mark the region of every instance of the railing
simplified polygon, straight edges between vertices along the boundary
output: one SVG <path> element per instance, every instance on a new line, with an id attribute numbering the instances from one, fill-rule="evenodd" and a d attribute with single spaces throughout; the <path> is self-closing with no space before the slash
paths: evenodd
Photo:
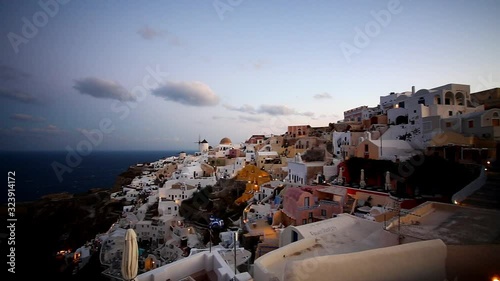
<path id="1" fill-rule="evenodd" d="M 297 210 L 301 211 L 302 210 L 314 209 L 318 207 L 319 205 L 317 204 L 313 204 L 315 205 L 306 206 L 297 208 Z"/>
<path id="2" fill-rule="evenodd" d="M 484 167 L 481 167 L 481 171 L 479 177 L 474 180 L 467 185 L 462 189 L 453 195 L 451 199 L 453 203 L 457 204 L 464 200 L 469 196 L 482 187 L 486 182 L 487 178 Z"/>
<path id="3" fill-rule="evenodd" d="M 325 204 L 328 205 L 336 206 L 340 206 L 340 203 L 336 201 L 324 200 L 319 200 L 319 205 Z"/>

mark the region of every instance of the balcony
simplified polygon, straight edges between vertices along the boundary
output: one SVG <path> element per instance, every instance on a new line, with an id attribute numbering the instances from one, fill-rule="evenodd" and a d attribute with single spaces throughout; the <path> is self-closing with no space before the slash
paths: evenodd
<path id="1" fill-rule="evenodd" d="M 319 200 L 319 205 L 327 205 L 336 206 L 340 206 L 340 203 L 336 201 L 324 200 Z"/>
<path id="2" fill-rule="evenodd" d="M 317 204 L 313 204 L 315 205 L 305 206 L 297 208 L 297 210 L 301 211 L 304 210 L 314 209 L 318 207 L 319 205 Z"/>

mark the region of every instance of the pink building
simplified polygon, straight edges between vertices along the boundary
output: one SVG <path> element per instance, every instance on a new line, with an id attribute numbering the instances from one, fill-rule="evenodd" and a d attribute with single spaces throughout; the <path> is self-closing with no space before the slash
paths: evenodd
<path id="1" fill-rule="evenodd" d="M 302 187 L 288 187 L 283 198 L 283 213 L 288 217 L 290 224 L 297 226 L 329 218 L 336 214 L 342 213 L 343 196 L 339 197 L 335 197 L 332 191 L 326 190 L 326 186 L 306 186 Z"/>
<path id="2" fill-rule="evenodd" d="M 297 125 L 295 126 L 288 126 L 287 134 L 288 136 L 293 138 L 297 137 L 308 136 L 311 126 L 309 125 Z"/>

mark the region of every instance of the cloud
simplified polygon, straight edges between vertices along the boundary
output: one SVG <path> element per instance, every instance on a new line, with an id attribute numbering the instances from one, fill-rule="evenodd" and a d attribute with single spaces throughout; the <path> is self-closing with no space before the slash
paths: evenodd
<path id="1" fill-rule="evenodd" d="M 288 107 L 284 105 L 261 105 L 259 108 L 258 112 L 262 113 L 266 113 L 270 115 L 292 115 L 297 114 L 296 110 Z"/>
<path id="2" fill-rule="evenodd" d="M 152 40 L 156 38 L 166 38 L 167 42 L 171 45 L 175 46 L 179 46 L 183 45 L 179 37 L 167 31 L 152 28 L 146 25 L 138 30 L 137 32 L 143 39 L 148 40 Z"/>
<path id="3" fill-rule="evenodd" d="M 136 99 L 133 95 L 122 86 L 115 81 L 105 80 L 93 77 L 89 77 L 79 80 L 75 80 L 75 84 L 73 87 L 77 90 L 82 94 L 89 95 L 98 98 L 109 99 L 113 99 L 121 101 L 135 101 Z"/>
<path id="4" fill-rule="evenodd" d="M 233 117 L 219 116 L 215 115 L 211 117 L 213 118 L 211 119 L 216 120 L 220 120 L 224 119 L 229 120 L 235 120 L 237 119 Z"/>
<path id="5" fill-rule="evenodd" d="M 54 125 L 48 125 L 48 126 L 41 128 L 33 128 L 29 131 L 37 133 L 47 134 L 51 135 L 58 134 L 62 133 L 63 131 L 59 129 L 59 128 Z"/>
<path id="6" fill-rule="evenodd" d="M 10 119 L 15 120 L 31 122 L 41 122 L 45 121 L 45 118 L 39 117 L 34 116 L 26 114 L 22 114 L 18 113 L 19 114 L 14 114 L 10 116 Z"/>
<path id="7" fill-rule="evenodd" d="M 220 99 L 210 88 L 209 86 L 201 82 L 194 81 L 196 82 L 168 82 L 158 88 L 153 90 L 152 93 L 153 95 L 164 98 L 166 100 L 176 102 L 182 104 L 193 106 L 213 106 L 218 104 Z"/>
<path id="8" fill-rule="evenodd" d="M 32 104 L 37 103 L 39 103 L 39 100 L 35 97 L 29 93 L 24 92 L 15 90 L 4 90 L 0 89 L 0 98 L 3 98 L 12 100 L 24 103 Z"/>
<path id="9" fill-rule="evenodd" d="M 269 66 L 269 63 L 265 61 L 257 61 L 252 64 L 254 69 L 256 70 L 260 70 L 264 68 L 265 67 Z"/>
<path id="10" fill-rule="evenodd" d="M 6 82 L 7 81 L 16 81 L 26 79 L 30 77 L 30 75 L 18 69 L 5 65 L 0 65 L 0 81 Z"/>
<path id="11" fill-rule="evenodd" d="M 138 30 L 137 32 L 142 38 L 147 40 L 151 40 L 157 37 L 162 37 L 164 34 L 164 32 L 157 30 L 154 29 L 146 25 Z"/>
<path id="12" fill-rule="evenodd" d="M 257 110 L 252 105 L 245 104 L 239 107 L 226 104 L 222 106 L 229 110 L 234 111 L 245 113 L 253 114 L 262 113 L 271 115 L 275 116 L 286 115 L 298 115 L 310 117 L 314 116 L 314 112 L 300 112 L 296 110 L 285 105 L 260 105 Z M 256 120 L 257 118 L 253 120 L 249 117 L 245 117 L 248 121 L 252 121 Z"/>
<path id="13" fill-rule="evenodd" d="M 246 104 L 240 107 L 237 107 L 230 105 L 225 104 L 222 106 L 229 110 L 234 111 L 235 111 L 252 114 L 256 114 L 256 112 L 253 106 Z"/>
<path id="14" fill-rule="evenodd" d="M 314 112 L 304 112 L 299 114 L 300 115 L 309 117 L 313 117 L 314 116 Z"/>
<path id="15" fill-rule="evenodd" d="M 332 97 L 329 93 L 325 92 L 322 92 L 324 93 L 314 95 L 314 98 L 317 99 L 331 99 Z"/>
<path id="16" fill-rule="evenodd" d="M 258 118 L 260 117 L 248 116 L 238 116 L 240 121 L 247 122 L 260 122 L 264 119 Z"/>
<path id="17" fill-rule="evenodd" d="M 10 129 L 0 129 L 0 132 L 5 135 L 12 136 L 29 137 L 52 136 L 62 135 L 65 132 L 57 127 L 58 126 L 53 125 L 49 125 L 45 127 L 28 128 L 18 127 L 14 127 Z"/>

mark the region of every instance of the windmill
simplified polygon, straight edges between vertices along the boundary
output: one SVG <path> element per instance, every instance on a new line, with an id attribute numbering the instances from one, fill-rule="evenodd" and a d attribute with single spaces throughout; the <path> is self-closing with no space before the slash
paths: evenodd
<path id="1" fill-rule="evenodd" d="M 197 143 L 199 145 L 202 143 L 200 135 L 199 134 L 198 141 L 196 142 L 193 143 Z"/>
<path id="2" fill-rule="evenodd" d="M 205 139 L 201 140 L 200 134 L 198 140 L 198 141 L 193 143 L 197 143 L 198 144 L 198 148 L 201 153 L 207 152 L 209 148 L 208 146 L 208 142 Z"/>

